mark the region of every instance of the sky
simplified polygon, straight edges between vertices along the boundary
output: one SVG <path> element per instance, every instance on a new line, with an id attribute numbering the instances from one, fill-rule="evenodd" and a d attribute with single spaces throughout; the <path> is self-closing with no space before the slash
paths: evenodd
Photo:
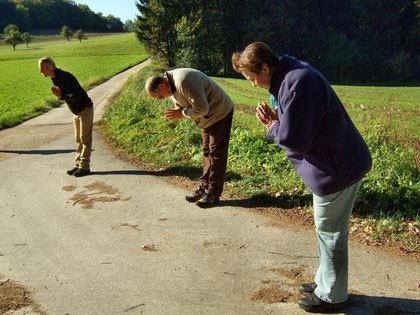
<path id="1" fill-rule="evenodd" d="M 111 14 L 116 17 L 120 18 L 123 23 L 128 19 L 132 20 L 132 21 L 136 20 L 136 15 L 140 14 L 135 4 L 137 0 L 79 0 L 74 1 L 78 4 L 84 4 L 88 5 L 90 9 L 96 13 L 101 12 L 105 16 Z"/>

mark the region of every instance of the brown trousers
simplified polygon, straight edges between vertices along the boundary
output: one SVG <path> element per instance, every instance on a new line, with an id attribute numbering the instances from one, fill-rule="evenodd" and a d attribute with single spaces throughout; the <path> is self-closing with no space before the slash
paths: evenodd
<path id="1" fill-rule="evenodd" d="M 200 187 L 208 190 L 208 192 L 218 196 L 222 194 L 226 173 L 229 143 L 233 114 L 233 109 L 226 117 L 210 126 L 201 130 L 203 142 L 203 172 L 199 182 Z"/>
<path id="2" fill-rule="evenodd" d="M 88 170 L 90 169 L 90 159 L 92 147 L 92 132 L 93 126 L 94 110 L 93 106 L 87 106 L 77 115 L 73 115 L 73 120 L 75 132 L 75 138 L 77 145 L 75 164 L 76 167 Z"/>

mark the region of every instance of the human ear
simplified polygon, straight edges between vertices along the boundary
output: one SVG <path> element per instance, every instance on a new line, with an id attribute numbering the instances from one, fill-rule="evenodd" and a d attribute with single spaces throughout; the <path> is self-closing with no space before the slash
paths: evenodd
<path id="1" fill-rule="evenodd" d="M 265 73 L 263 74 L 268 74 L 270 73 L 270 69 L 268 65 L 266 63 L 262 63 L 261 72 Z"/>

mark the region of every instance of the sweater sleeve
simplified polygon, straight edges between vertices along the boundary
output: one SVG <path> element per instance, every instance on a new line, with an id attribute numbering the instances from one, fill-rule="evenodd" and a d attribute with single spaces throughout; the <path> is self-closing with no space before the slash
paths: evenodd
<path id="1" fill-rule="evenodd" d="M 269 130 L 267 134 L 268 138 L 273 140 L 281 147 L 298 154 L 305 154 L 311 148 L 314 139 L 318 131 L 323 114 L 324 107 L 327 100 L 322 100 L 322 86 L 318 86 L 311 80 L 306 79 L 295 85 L 295 88 L 279 99 L 279 105 L 283 110 L 283 114 L 279 115 L 279 122 L 273 125 Z"/>
<path id="2" fill-rule="evenodd" d="M 209 104 L 205 92 L 203 85 L 200 80 L 201 79 L 197 78 L 193 80 L 185 80 L 181 86 L 182 91 L 181 92 L 188 100 L 188 101 L 191 106 L 184 109 L 183 112 L 184 116 L 188 117 L 194 120 L 197 120 L 202 117 L 206 115 L 209 111 Z"/>

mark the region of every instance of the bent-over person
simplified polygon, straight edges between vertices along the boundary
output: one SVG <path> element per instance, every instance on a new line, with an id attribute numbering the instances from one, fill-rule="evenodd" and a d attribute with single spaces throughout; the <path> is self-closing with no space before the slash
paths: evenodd
<path id="1" fill-rule="evenodd" d="M 252 84 L 268 90 L 278 104 L 277 111 L 273 112 L 266 103 L 260 103 L 257 108 L 257 118 L 267 129 L 267 138 L 271 139 L 281 148 L 285 150 L 298 175 L 313 194 L 313 204 L 320 263 L 314 282 L 302 284 L 298 290 L 305 296 L 299 300 L 299 307 L 310 312 L 323 312 L 336 310 L 344 307 L 348 299 L 348 237 L 350 217 L 359 187 L 363 178 L 370 169 L 372 162 L 368 147 L 347 113 L 341 102 L 324 76 L 309 64 L 287 55 L 277 56 L 265 43 L 255 42 L 246 47 L 243 51 L 233 54 L 232 63 L 235 70 L 242 73 Z"/>
<path id="2" fill-rule="evenodd" d="M 201 131 L 203 143 L 202 147 L 203 155 L 203 167 L 198 189 L 191 194 L 186 196 L 187 201 L 194 202 L 201 207 L 206 207 L 219 203 L 225 179 L 231 126 L 233 115 L 233 102 L 220 86 L 199 70 L 188 68 L 178 68 L 167 72 L 162 76 L 153 76 L 148 79 L 145 86 L 147 94 L 151 97 L 159 99 L 170 97 L 174 103 L 175 107 L 165 109 L 165 115 L 169 120 L 187 118 L 192 119 Z"/>
<path id="3" fill-rule="evenodd" d="M 70 73 L 57 67 L 52 59 L 48 57 L 44 57 L 39 60 L 39 68 L 44 77 L 50 77 L 54 86 L 51 88 L 51 92 L 61 100 L 65 101 L 69 109 L 73 114 L 73 120 L 75 132 L 75 138 L 77 146 L 75 162 L 75 166 L 67 171 L 67 174 L 79 177 L 90 174 L 90 161 L 92 146 L 92 135 L 94 112 L 93 104 L 86 92 L 80 85 L 77 79 Z"/>

